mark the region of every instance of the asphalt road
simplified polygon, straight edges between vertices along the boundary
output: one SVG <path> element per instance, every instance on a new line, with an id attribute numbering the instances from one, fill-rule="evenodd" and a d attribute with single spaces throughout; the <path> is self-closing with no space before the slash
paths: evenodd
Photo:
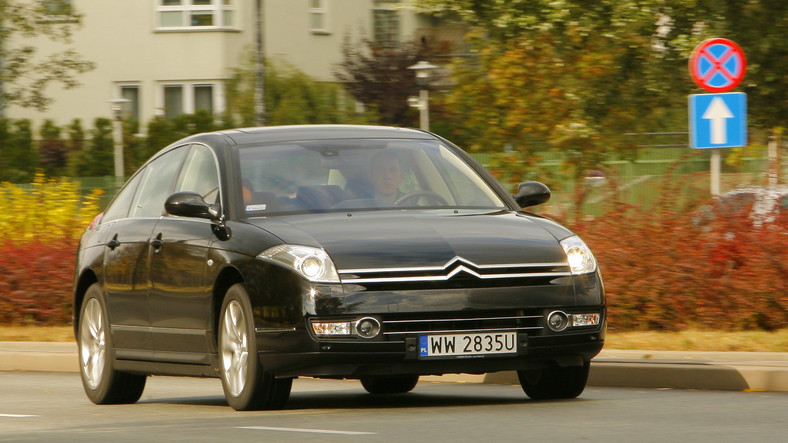
<path id="1" fill-rule="evenodd" d="M 95 406 L 84 397 L 78 374 L 0 372 L 0 441 L 268 441 L 417 442 L 468 441 L 627 441 L 784 441 L 788 428 L 785 413 L 788 408 L 788 393 L 624 388 L 590 388 L 577 400 L 538 402 L 527 399 L 518 386 L 477 383 L 422 382 L 410 394 L 376 397 L 365 393 L 358 382 L 300 379 L 295 382 L 292 397 L 285 410 L 237 413 L 226 405 L 219 381 L 214 379 L 151 377 L 140 402 L 132 405 Z"/>

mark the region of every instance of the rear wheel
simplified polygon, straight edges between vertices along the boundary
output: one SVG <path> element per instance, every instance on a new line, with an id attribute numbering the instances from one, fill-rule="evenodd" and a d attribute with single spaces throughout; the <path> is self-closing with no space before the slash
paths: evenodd
<path id="1" fill-rule="evenodd" d="M 365 390 L 372 394 L 388 394 L 405 393 L 411 391 L 416 385 L 419 379 L 419 375 L 399 375 L 395 376 L 366 376 L 360 378 L 361 383 Z"/>
<path id="2" fill-rule="evenodd" d="M 219 329 L 219 347 L 221 366 L 220 375 L 228 404 L 236 410 L 279 409 L 283 407 L 289 398 L 293 378 L 276 379 L 262 367 L 258 358 L 252 310 L 247 292 L 240 283 L 227 290 L 221 309 Z"/>
<path id="3" fill-rule="evenodd" d="M 78 328 L 78 341 L 80 372 L 84 389 L 89 399 L 95 404 L 113 404 L 134 403 L 139 399 L 144 389 L 146 381 L 146 376 L 126 373 L 114 370 L 112 366 L 112 361 L 114 353 L 104 298 L 99 284 L 95 283 L 87 289 L 82 305 Z"/>
<path id="4" fill-rule="evenodd" d="M 529 397 L 535 400 L 560 399 L 568 399 L 577 397 L 584 391 L 588 378 L 590 366 L 589 361 L 580 366 L 561 367 L 556 365 L 537 369 L 517 370 L 518 377 L 523 390 Z"/>

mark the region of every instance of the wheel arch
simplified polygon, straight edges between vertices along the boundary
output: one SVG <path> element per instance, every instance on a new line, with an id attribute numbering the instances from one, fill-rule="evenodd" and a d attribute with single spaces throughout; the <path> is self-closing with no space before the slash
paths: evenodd
<path id="1" fill-rule="evenodd" d="M 223 269 L 216 278 L 213 289 L 212 301 L 213 313 L 213 330 L 218 332 L 214 334 L 214 343 L 218 340 L 219 319 L 222 305 L 225 295 L 228 289 L 235 284 L 245 282 L 239 270 L 232 266 L 228 266 Z"/>
<path id="2" fill-rule="evenodd" d="M 75 286 L 73 300 L 73 314 L 72 312 L 74 334 L 76 339 L 78 333 L 78 329 L 82 303 L 85 295 L 89 287 L 98 282 L 98 278 L 95 272 L 91 269 L 86 269 L 81 274 Z"/>

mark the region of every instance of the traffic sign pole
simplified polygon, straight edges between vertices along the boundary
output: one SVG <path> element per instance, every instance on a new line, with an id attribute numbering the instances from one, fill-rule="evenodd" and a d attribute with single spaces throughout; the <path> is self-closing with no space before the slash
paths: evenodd
<path id="1" fill-rule="evenodd" d="M 705 40 L 695 48 L 689 60 L 690 76 L 696 84 L 713 94 L 698 94 L 689 96 L 690 144 L 693 149 L 711 149 L 710 168 L 711 181 L 710 188 L 712 196 L 720 195 L 720 179 L 721 153 L 720 148 L 727 147 L 746 146 L 747 140 L 746 113 L 746 93 L 726 93 L 738 86 L 744 77 L 746 68 L 746 59 L 742 50 L 735 42 L 720 38 Z"/>
<path id="2" fill-rule="evenodd" d="M 711 195 L 716 197 L 720 195 L 720 183 L 721 155 L 721 151 L 719 148 L 711 149 L 710 169 L 711 177 L 710 187 L 710 191 Z"/>

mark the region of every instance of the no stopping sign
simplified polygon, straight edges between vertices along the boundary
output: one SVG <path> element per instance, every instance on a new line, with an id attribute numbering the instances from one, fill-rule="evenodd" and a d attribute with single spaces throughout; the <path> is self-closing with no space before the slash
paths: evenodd
<path id="1" fill-rule="evenodd" d="M 695 48 L 689 60 L 689 71 L 694 82 L 703 89 L 712 92 L 727 92 L 736 87 L 744 78 L 746 66 L 746 59 L 742 50 L 735 42 L 722 38 L 715 38 L 704 41 Z"/>

